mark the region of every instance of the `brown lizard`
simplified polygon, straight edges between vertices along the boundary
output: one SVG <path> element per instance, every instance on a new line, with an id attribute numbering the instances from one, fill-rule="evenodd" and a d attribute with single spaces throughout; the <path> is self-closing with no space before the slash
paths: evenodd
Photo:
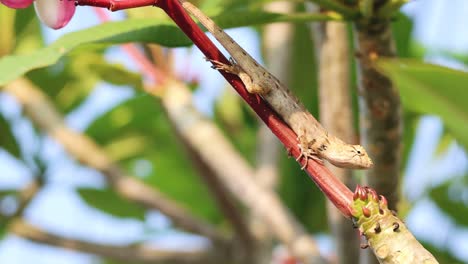
<path id="1" fill-rule="evenodd" d="M 340 167 L 356 169 L 361 169 L 370 168 L 373 164 L 363 146 L 347 144 L 335 136 L 329 134 L 322 126 L 307 110 L 289 90 L 289 89 L 263 67 L 207 16 L 195 6 L 186 0 L 178 0 L 184 8 L 201 22 L 206 29 L 211 33 L 232 56 L 231 61 L 232 65 L 227 65 L 216 61 L 212 61 L 214 68 L 238 75 L 243 82 L 248 92 L 261 95 L 284 120 L 298 136 L 299 146 L 301 153 L 297 159 L 306 158 L 305 162 L 302 168 L 306 167 L 308 158 L 319 160 L 325 159 L 335 166 Z"/>

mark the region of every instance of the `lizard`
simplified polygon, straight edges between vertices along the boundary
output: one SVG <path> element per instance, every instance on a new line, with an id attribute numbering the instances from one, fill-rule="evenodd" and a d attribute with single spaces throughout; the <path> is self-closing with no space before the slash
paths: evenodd
<path id="1" fill-rule="evenodd" d="M 347 144 L 337 137 L 328 133 L 323 127 L 290 91 L 287 87 L 280 82 L 277 78 L 262 66 L 226 33 L 210 18 L 195 6 L 186 0 L 179 0 L 185 10 L 195 17 L 220 43 L 228 52 L 231 56 L 230 65 L 211 60 L 213 64 L 213 68 L 235 74 L 241 79 L 249 93 L 257 94 L 264 98 L 268 103 L 283 119 L 297 135 L 299 149 L 301 154 L 296 159 L 298 162 L 301 158 L 305 158 L 305 162 L 301 169 L 306 168 L 308 159 L 314 159 L 320 161 L 326 160 L 337 167 L 356 169 L 366 169 L 372 167 L 373 163 L 365 150 L 362 146 L 358 145 Z"/>

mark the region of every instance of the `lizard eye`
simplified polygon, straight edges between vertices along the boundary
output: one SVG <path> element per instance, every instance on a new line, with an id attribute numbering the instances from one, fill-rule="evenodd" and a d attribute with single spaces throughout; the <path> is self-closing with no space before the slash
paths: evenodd
<path id="1" fill-rule="evenodd" d="M 361 154 L 361 151 L 359 150 L 357 150 L 357 154 Z"/>

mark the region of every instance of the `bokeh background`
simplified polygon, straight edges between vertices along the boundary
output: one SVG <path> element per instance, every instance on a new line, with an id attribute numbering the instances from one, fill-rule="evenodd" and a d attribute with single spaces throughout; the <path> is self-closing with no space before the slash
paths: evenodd
<path id="1" fill-rule="evenodd" d="M 79 165 L 64 152 L 60 145 L 49 138 L 40 141 L 31 123 L 21 115 L 21 107 L 10 97 L 0 92 L 0 113 L 9 123 L 26 161 L 20 161 L 0 147 L 0 190 L 21 189 L 31 180 L 33 153 L 38 153 L 47 169 L 45 174 L 48 184 L 37 196 L 25 212 L 27 220 L 38 226 L 67 237 L 80 238 L 95 242 L 123 244 L 145 240 L 161 247 L 174 248 L 198 247 L 208 242 L 200 237 L 185 234 L 171 228 L 170 221 L 158 212 L 146 213 L 141 219 L 121 218 L 107 214 L 87 204 L 76 188 L 102 187 L 105 181 L 94 171 Z M 406 210 L 402 210 L 407 224 L 418 239 L 441 254 L 450 256 L 452 263 L 468 263 L 468 194 L 467 183 L 468 160 L 465 152 L 444 129 L 439 119 L 434 116 L 422 116 L 415 124 L 416 133 L 404 171 L 401 189 Z M 410 18 L 412 28 L 411 49 L 412 57 L 421 57 L 426 61 L 463 70 L 467 70 L 468 56 L 468 35 L 466 31 L 468 23 L 468 2 L 464 0 L 415 0 L 405 5 L 401 11 Z M 66 263 L 71 264 L 100 263 L 100 258 L 89 255 L 36 244 L 12 235 L 5 235 L 0 242 L 0 263 L 16 264 L 29 263 L 43 264 Z M 136 95 L 132 88 L 100 82 L 96 84 L 86 100 L 66 115 L 67 125 L 79 131 L 85 131 L 95 120 L 120 103 Z M 195 102 L 200 111 L 209 116 L 213 116 L 215 100 L 221 95 L 224 82 L 216 71 L 211 71 L 196 48 L 178 48 L 176 53 L 184 65 L 177 65 L 178 71 L 198 77 L 201 87 L 196 91 Z M 51 43 L 66 33 L 89 27 L 100 23 L 92 9 L 87 7 L 79 7 L 73 19 L 67 27 L 55 31 L 41 26 L 45 44 Z M 227 30 L 233 37 L 256 58 L 260 58 L 256 31 L 243 28 Z M 117 46 L 106 50 L 106 60 L 118 63 L 135 72 L 137 68 Z M 326 232 L 318 228 L 314 231 L 323 252 L 333 252 L 333 242 Z M 151 163 L 144 159 L 134 161 L 135 174 L 143 178 L 152 170 Z M 16 204 L 13 198 L 7 195 L 0 198 L 0 211 L 5 212 L 14 210 Z M 114 20 L 124 19 L 123 13 L 118 12 L 110 14 Z M 446 210 L 453 205 L 461 206 L 462 210 Z M 316 190 L 311 182 L 311 189 Z"/>

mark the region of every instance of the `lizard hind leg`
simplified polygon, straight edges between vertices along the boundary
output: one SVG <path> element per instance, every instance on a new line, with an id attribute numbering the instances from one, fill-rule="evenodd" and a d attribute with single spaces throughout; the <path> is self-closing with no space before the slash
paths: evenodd
<path id="1" fill-rule="evenodd" d="M 264 94 L 269 92 L 269 87 L 263 87 L 253 81 L 251 76 L 247 73 L 235 62 L 233 58 L 230 58 L 231 65 L 220 62 L 215 60 L 207 59 L 209 61 L 213 64 L 212 67 L 213 68 L 217 70 L 221 70 L 226 72 L 229 73 L 237 75 L 242 81 L 244 84 L 248 92 L 254 94 Z"/>
<path id="2" fill-rule="evenodd" d="M 214 65 L 210 66 L 214 69 L 219 70 L 221 70 L 232 74 L 239 75 L 240 72 L 242 72 L 241 68 L 238 65 L 231 57 L 230 60 L 231 65 L 215 60 L 205 58 L 206 60 L 211 62 Z"/>

